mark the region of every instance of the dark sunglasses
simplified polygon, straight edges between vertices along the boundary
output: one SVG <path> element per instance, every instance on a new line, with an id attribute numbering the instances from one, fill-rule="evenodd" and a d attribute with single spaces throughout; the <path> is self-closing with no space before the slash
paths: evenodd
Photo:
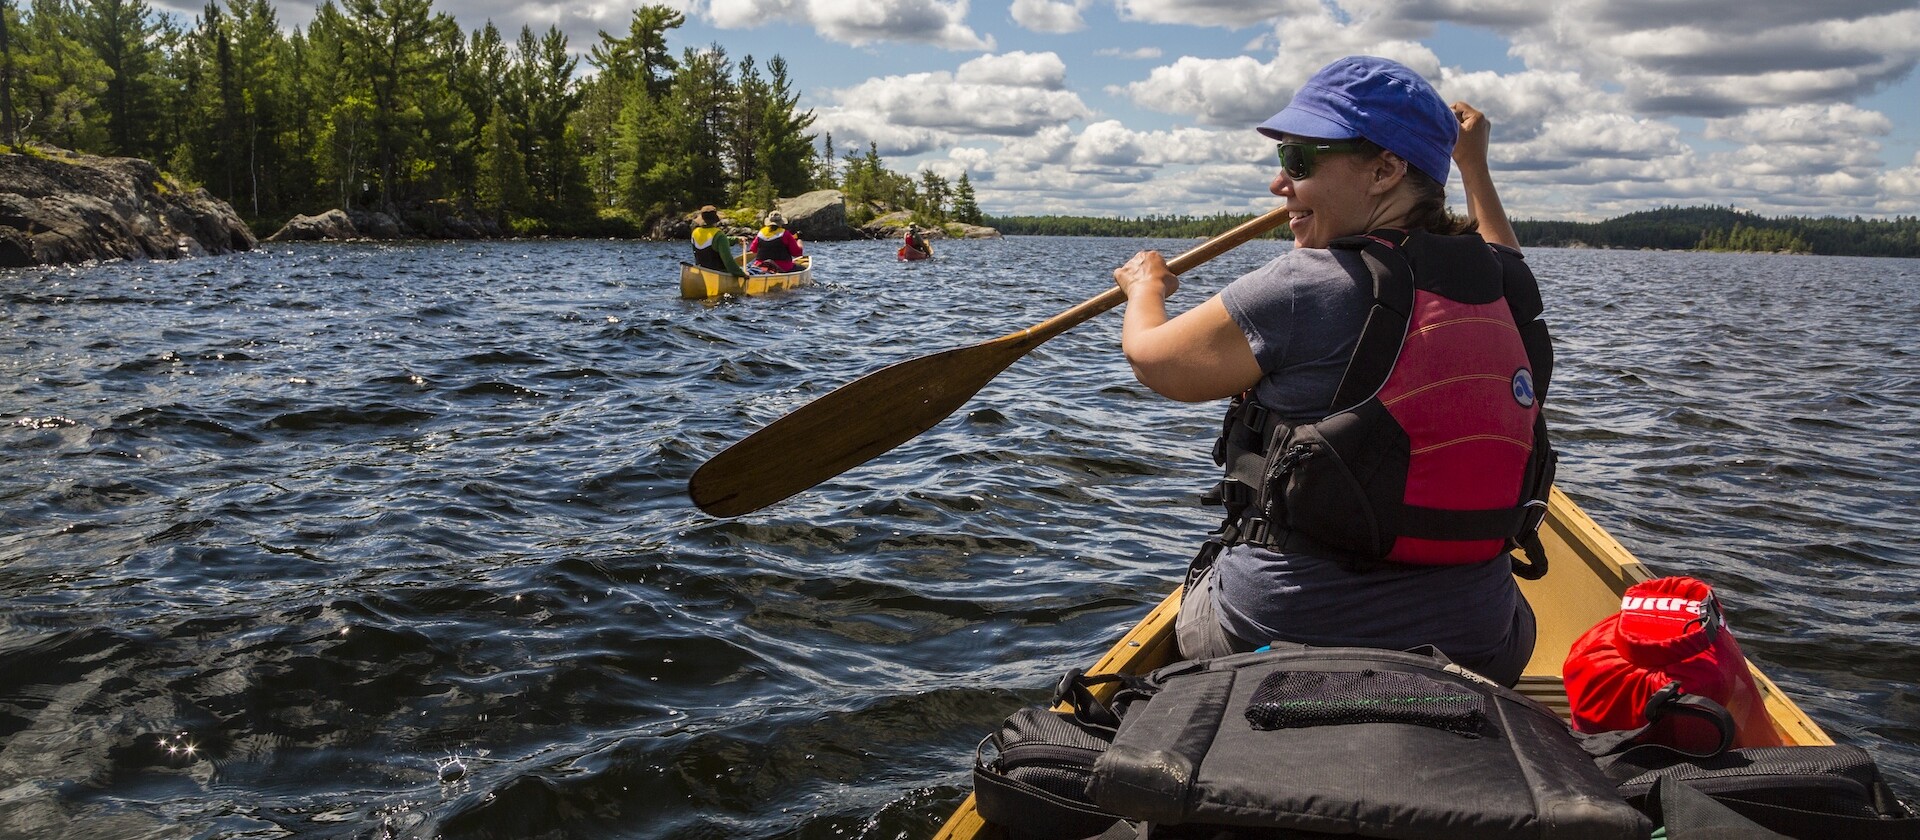
<path id="1" fill-rule="evenodd" d="M 1364 141 L 1358 140 L 1318 142 L 1285 141 L 1277 144 L 1278 152 L 1282 170 L 1293 180 L 1303 180 L 1311 176 L 1318 155 L 1325 154 L 1362 151 Z"/>

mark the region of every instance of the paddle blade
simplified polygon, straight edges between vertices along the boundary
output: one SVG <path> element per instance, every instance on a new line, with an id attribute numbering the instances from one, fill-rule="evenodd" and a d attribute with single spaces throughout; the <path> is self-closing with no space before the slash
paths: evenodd
<path id="1" fill-rule="evenodd" d="M 1026 351 L 1005 338 L 900 362 L 857 379 L 805 405 L 723 450 L 695 471 L 687 488 L 695 505 L 713 516 L 732 517 L 755 511 L 799 493 L 894 448 L 940 423 Z"/>

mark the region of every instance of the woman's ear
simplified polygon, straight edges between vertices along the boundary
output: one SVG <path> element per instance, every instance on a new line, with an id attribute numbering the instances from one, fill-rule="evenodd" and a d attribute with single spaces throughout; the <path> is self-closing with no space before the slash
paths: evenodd
<path id="1" fill-rule="evenodd" d="M 1373 182 L 1369 191 L 1374 194 L 1383 194 L 1392 190 L 1405 178 L 1408 168 L 1407 161 L 1391 151 L 1383 151 L 1373 160 L 1372 169 Z"/>

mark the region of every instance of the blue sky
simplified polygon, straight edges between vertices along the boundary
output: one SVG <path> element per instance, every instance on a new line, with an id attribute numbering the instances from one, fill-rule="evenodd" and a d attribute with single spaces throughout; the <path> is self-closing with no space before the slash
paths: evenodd
<path id="1" fill-rule="evenodd" d="M 685 12 L 688 22 L 669 37 L 676 49 L 721 44 L 733 59 L 785 57 L 798 90 L 839 153 L 876 143 L 891 169 L 968 176 L 988 213 L 1127 216 L 1271 209 L 1272 146 L 1249 128 L 1279 108 L 1312 71 L 1345 54 L 1373 54 L 1398 59 L 1426 75 L 1449 101 L 1464 98 L 1494 119 L 1494 176 L 1515 218 L 1595 220 L 1667 205 L 1729 205 L 1767 215 L 1920 215 L 1920 3 L 1910 0 L 1222 0 L 688 0 L 663 3 Z M 603 30 L 623 34 L 636 3 L 599 0 L 436 0 L 470 32 L 490 19 L 511 37 L 522 25 L 559 27 L 582 54 Z M 318 2 L 279 2 L 282 23 L 304 26 Z M 199 4 L 156 4 L 191 17 Z"/>

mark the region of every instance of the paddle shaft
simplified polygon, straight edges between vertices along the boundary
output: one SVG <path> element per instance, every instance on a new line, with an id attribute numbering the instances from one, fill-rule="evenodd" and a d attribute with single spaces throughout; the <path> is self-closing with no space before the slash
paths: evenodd
<path id="1" fill-rule="evenodd" d="M 697 469 L 689 481 L 688 494 L 699 508 L 715 516 L 738 516 L 778 502 L 878 456 L 927 430 L 958 409 L 996 375 L 1043 342 L 1125 301 L 1125 292 L 1116 286 L 1035 326 L 996 339 L 898 362 L 856 379 L 787 414 L 723 450 Z M 1278 225 L 1288 216 L 1284 210 L 1277 210 L 1237 226 L 1168 262 L 1173 273 L 1183 273 Z"/>

